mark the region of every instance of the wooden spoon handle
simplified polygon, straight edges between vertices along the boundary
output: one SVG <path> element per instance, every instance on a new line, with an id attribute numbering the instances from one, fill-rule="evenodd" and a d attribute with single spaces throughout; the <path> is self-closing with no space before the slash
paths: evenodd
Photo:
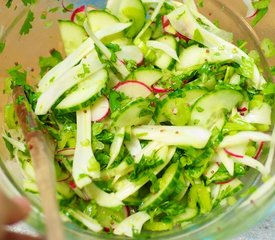
<path id="1" fill-rule="evenodd" d="M 63 226 L 60 218 L 57 200 L 56 199 L 54 164 L 54 146 L 53 141 L 38 123 L 37 118 L 32 109 L 26 97 L 23 87 L 18 86 L 13 89 L 13 100 L 15 107 L 15 111 L 29 150 L 34 168 L 40 196 L 41 202 L 45 217 L 47 234 L 47 240 L 63 240 L 64 238 Z"/>

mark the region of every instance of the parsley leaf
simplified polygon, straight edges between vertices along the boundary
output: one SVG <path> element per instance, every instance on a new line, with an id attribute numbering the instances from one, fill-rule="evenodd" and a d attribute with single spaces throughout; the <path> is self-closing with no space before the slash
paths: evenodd
<path id="1" fill-rule="evenodd" d="M 0 42 L 0 55 L 2 53 L 5 47 L 5 42 Z"/>
<path id="2" fill-rule="evenodd" d="M 21 28 L 20 33 L 21 35 L 25 35 L 29 33 L 29 32 L 32 27 L 32 23 L 34 19 L 34 15 L 32 11 L 30 9 L 28 13 L 28 14 Z"/>
<path id="3" fill-rule="evenodd" d="M 40 73 L 41 77 L 44 76 L 45 73 L 56 65 L 63 60 L 61 53 L 54 49 L 53 48 L 50 52 L 51 57 L 41 57 L 40 55 L 39 59 Z"/>
<path id="4" fill-rule="evenodd" d="M 25 6 L 34 4 L 36 1 L 37 0 L 22 0 L 22 1 Z"/>
<path id="5" fill-rule="evenodd" d="M 8 0 L 6 3 L 6 7 L 10 8 L 13 2 L 13 0 Z"/>

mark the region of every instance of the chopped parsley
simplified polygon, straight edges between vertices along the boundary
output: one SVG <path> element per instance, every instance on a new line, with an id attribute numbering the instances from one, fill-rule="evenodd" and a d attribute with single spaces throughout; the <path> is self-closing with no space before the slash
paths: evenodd
<path id="1" fill-rule="evenodd" d="M 34 19 L 34 15 L 32 11 L 33 10 L 29 10 L 29 11 L 25 20 L 21 28 L 20 33 L 21 35 L 25 35 L 29 33 L 29 32 L 32 27 L 32 23 Z"/>

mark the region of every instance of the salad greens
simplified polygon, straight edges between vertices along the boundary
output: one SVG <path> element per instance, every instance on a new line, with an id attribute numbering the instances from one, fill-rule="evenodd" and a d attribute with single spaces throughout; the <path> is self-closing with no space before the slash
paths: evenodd
<path id="1" fill-rule="evenodd" d="M 14 86 L 24 86 L 27 97 L 41 123 L 56 143 L 55 162 L 57 194 L 63 218 L 95 232 L 105 231 L 114 234 L 132 237 L 144 231 L 165 231 L 194 220 L 199 216 L 209 213 L 218 206 L 232 203 L 234 197 L 244 186 L 243 176 L 247 175 L 249 170 L 256 171 L 268 178 L 271 168 L 270 159 L 266 164 L 259 159 L 262 151 L 267 149 L 272 138 L 267 132 L 273 128 L 271 119 L 275 93 L 274 84 L 266 81 L 251 56 L 232 43 L 232 34 L 220 29 L 199 12 L 194 1 L 120 0 L 109 0 L 105 10 L 90 9 L 83 7 L 76 9 L 71 20 L 62 20 L 58 22 L 66 56 L 64 60 L 58 51 L 52 50 L 49 57 L 40 57 L 41 77 L 36 90 L 26 83 L 26 72 L 17 66 L 10 70 L 5 91 L 9 93 Z M 22 167 L 25 190 L 38 194 L 30 156 L 15 117 L 13 105 L 9 104 L 5 108 L 6 131 L 3 135 L 7 148 Z M 264 48 L 268 54 L 273 54 L 274 46 L 266 41 Z"/>

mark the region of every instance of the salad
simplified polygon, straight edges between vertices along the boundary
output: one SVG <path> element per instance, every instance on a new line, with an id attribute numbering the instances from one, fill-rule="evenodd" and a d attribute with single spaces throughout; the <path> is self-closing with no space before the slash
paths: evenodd
<path id="1" fill-rule="evenodd" d="M 75 10 L 69 19 L 63 19 L 58 22 L 66 56 L 64 60 L 56 50 L 50 51 L 55 63 L 45 64 L 45 58 L 40 57 L 41 79 L 35 89 L 25 82 L 26 77 L 18 66 L 10 70 L 10 88 L 20 85 L 24 88 L 30 104 L 41 124 L 55 142 L 55 156 L 56 188 L 62 216 L 65 221 L 71 221 L 90 231 L 133 237 L 144 231 L 164 231 L 179 227 L 202 215 L 208 214 L 217 207 L 234 201 L 234 197 L 245 185 L 243 178 L 251 171 L 257 171 L 265 178 L 269 177 L 273 156 L 269 155 L 265 163 L 260 160 L 261 153 L 270 146 L 272 125 L 271 117 L 274 100 L 274 84 L 265 80 L 260 69 L 249 55 L 233 43 L 233 34 L 219 28 L 199 12 L 194 0 L 176 1 L 168 0 L 109 0 L 104 10 L 83 6 Z M 24 190 L 38 194 L 31 158 L 14 114 L 14 104 L 7 104 L 5 108 L 6 129 L 3 137 L 11 154 L 20 164 L 25 177 Z"/>

